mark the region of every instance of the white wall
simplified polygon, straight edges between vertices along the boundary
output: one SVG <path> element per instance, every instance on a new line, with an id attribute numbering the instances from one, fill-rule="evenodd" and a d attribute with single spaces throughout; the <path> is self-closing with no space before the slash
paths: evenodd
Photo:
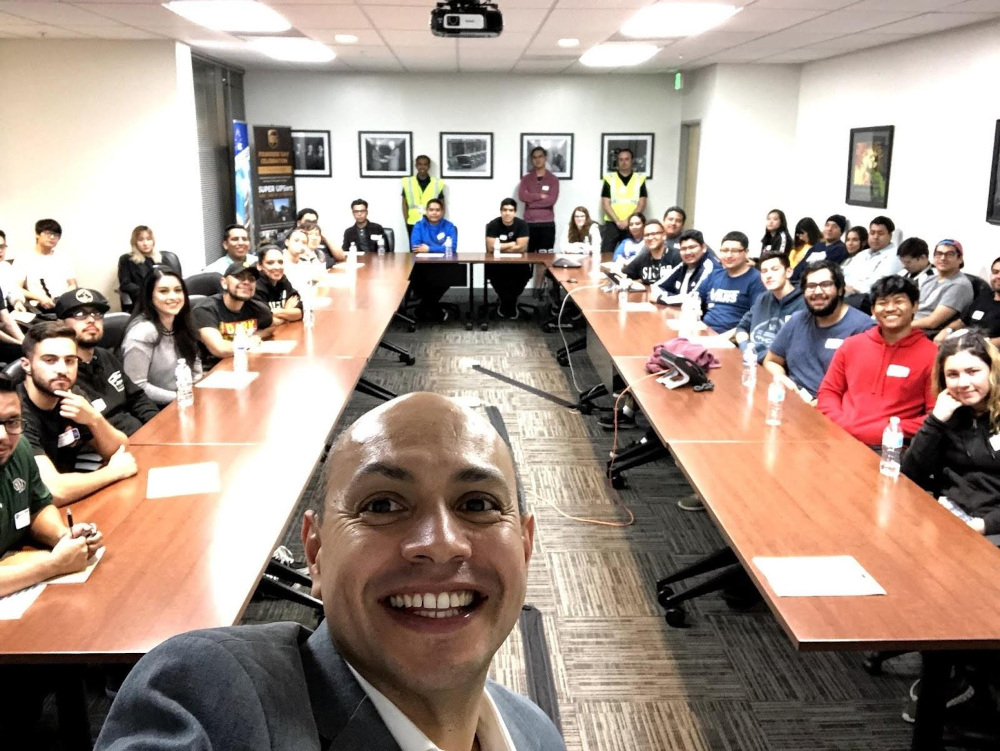
<path id="1" fill-rule="evenodd" d="M 440 175 L 440 131 L 494 132 L 494 179 L 448 179 L 446 216 L 459 227 L 460 238 L 480 238 L 485 223 L 499 214 L 500 200 L 515 195 L 520 175 L 520 132 L 575 133 L 573 179 L 562 183 L 555 218 L 560 229 L 567 224 L 573 207 L 583 204 L 596 216 L 599 208 L 601 132 L 654 132 L 654 179 L 649 182 L 648 216 L 659 216 L 676 198 L 681 98 L 672 91 L 672 78 L 661 76 L 537 77 L 472 75 L 450 76 L 376 76 L 248 71 L 245 80 L 247 116 L 249 123 L 287 125 L 297 128 L 331 130 L 332 178 L 298 178 L 297 205 L 317 208 L 327 236 L 335 239 L 352 221 L 349 202 L 360 195 L 369 201 L 371 219 L 394 227 L 398 238 L 406 229 L 400 210 L 400 179 L 359 178 L 358 130 L 412 130 L 414 154 L 426 153 L 432 160 L 432 174 Z"/>
<path id="2" fill-rule="evenodd" d="M 100 289 L 115 303 L 117 258 L 128 249 L 132 227 L 145 223 L 154 229 L 159 247 L 177 252 L 187 273 L 203 266 L 201 199 L 190 48 L 170 42 L 2 40 L 0 44 L 0 227 L 7 232 L 11 255 L 30 251 L 34 244 L 33 225 L 38 218 L 54 217 L 62 224 L 64 233 L 58 251 L 72 256 L 79 284 Z"/>
<path id="3" fill-rule="evenodd" d="M 821 223 L 830 213 L 843 213 L 852 224 L 865 224 L 880 213 L 890 216 L 905 236 L 920 236 L 930 243 L 952 236 L 964 243 L 969 270 L 979 273 L 1000 253 L 1000 226 L 987 224 L 985 218 L 995 126 L 1000 116 L 1000 24 L 992 23 L 899 43 L 865 53 L 807 64 L 802 71 L 795 154 L 788 166 L 794 176 L 792 189 L 786 193 L 788 206 L 797 217 L 809 213 Z M 885 211 L 845 205 L 845 190 L 849 133 L 852 127 L 895 125 L 888 205 Z"/>

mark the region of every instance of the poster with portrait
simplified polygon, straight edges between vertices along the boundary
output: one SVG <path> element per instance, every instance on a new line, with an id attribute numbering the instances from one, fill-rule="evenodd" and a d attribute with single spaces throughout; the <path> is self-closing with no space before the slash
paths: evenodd
<path id="1" fill-rule="evenodd" d="M 291 128 L 286 126 L 253 126 L 254 165 L 257 178 L 256 207 L 257 245 L 276 242 L 279 236 L 294 226 L 297 209 L 296 202 L 293 151 Z"/>
<path id="2" fill-rule="evenodd" d="M 991 166 L 991 176 L 988 196 L 987 217 L 987 221 L 992 224 L 996 224 L 1000 225 L 1000 120 L 997 120 L 996 126 Z"/>
<path id="3" fill-rule="evenodd" d="M 873 127 L 851 129 L 850 136 L 846 198 L 846 204 L 883 209 L 887 207 L 894 126 L 877 126 Z"/>
<path id="4" fill-rule="evenodd" d="M 406 177 L 412 174 L 412 132 L 362 132 L 358 132 L 359 140 L 359 168 L 361 177 L 382 177 L 395 178 Z"/>
<path id="5" fill-rule="evenodd" d="M 330 131 L 323 130 L 319 131 L 313 130 L 307 131 L 293 130 L 291 133 L 294 157 L 294 171 L 295 177 L 331 177 L 330 148 Z"/>
<path id="6" fill-rule="evenodd" d="M 643 175 L 650 181 L 653 177 L 654 133 L 640 134 L 602 133 L 601 177 L 610 172 L 616 171 L 618 166 L 618 156 L 624 150 L 629 150 L 632 155 L 632 171 Z"/>
<path id="7" fill-rule="evenodd" d="M 543 148 L 547 153 L 547 169 L 560 179 L 572 179 L 573 165 L 573 134 L 533 133 L 521 133 L 521 175 L 526 174 L 533 169 L 531 155 L 533 150 L 539 147 Z"/>

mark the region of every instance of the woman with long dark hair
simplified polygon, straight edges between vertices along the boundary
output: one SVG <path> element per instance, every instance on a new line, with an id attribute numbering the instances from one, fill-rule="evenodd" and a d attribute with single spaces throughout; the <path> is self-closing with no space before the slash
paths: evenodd
<path id="1" fill-rule="evenodd" d="M 789 267 L 793 269 L 801 262 L 812 247 L 820 241 L 820 231 L 815 221 L 810 217 L 804 217 L 796 224 L 794 236 L 794 245 L 788 255 L 789 259 Z"/>
<path id="2" fill-rule="evenodd" d="M 577 206 L 573 211 L 571 220 L 563 237 L 560 249 L 562 253 L 591 253 L 594 245 L 601 247 L 601 237 L 599 228 L 596 222 L 591 219 L 589 212 L 584 206 Z"/>
<path id="3" fill-rule="evenodd" d="M 151 274 L 145 279 L 122 344 L 125 373 L 137 384 L 154 403 L 161 406 L 168 404 L 176 398 L 175 370 L 179 358 L 183 358 L 191 369 L 195 380 L 200 378 L 202 371 L 197 338 L 190 319 L 190 303 L 185 283 L 180 275 L 165 266 L 154 266 Z"/>
<path id="4" fill-rule="evenodd" d="M 764 252 L 769 250 L 787 254 L 793 248 L 793 241 L 788 229 L 786 216 L 782 210 L 773 209 L 767 215 L 764 235 L 761 240 L 761 250 L 757 253 L 751 253 L 751 257 L 755 260 Z"/>

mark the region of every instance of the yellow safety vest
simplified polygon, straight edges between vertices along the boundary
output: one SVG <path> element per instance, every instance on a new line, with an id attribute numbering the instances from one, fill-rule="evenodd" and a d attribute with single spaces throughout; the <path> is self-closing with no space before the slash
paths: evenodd
<path id="1" fill-rule="evenodd" d="M 431 177 L 426 189 L 421 190 L 417 177 L 413 176 L 402 178 L 402 184 L 408 207 L 408 213 L 406 221 L 407 225 L 414 225 L 424 217 L 427 202 L 440 194 L 444 186 L 444 181 Z"/>
<path id="2" fill-rule="evenodd" d="M 617 172 L 612 172 L 604 174 L 604 179 L 611 187 L 611 206 L 618 219 L 626 220 L 635 212 L 640 196 L 640 190 L 645 180 L 645 176 L 634 172 L 627 185 L 622 182 Z M 603 221 L 617 221 L 605 213 Z"/>

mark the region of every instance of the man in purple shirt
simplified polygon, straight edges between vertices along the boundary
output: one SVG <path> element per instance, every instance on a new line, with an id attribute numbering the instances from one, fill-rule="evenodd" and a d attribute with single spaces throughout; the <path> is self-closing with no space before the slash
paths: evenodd
<path id="1" fill-rule="evenodd" d="M 559 196 L 559 180 L 547 167 L 547 152 L 542 146 L 536 146 L 531 152 L 532 170 L 523 176 L 519 184 L 518 197 L 525 205 L 523 217 L 529 226 L 528 252 L 551 251 L 555 245 L 555 221 L 553 208 Z"/>

